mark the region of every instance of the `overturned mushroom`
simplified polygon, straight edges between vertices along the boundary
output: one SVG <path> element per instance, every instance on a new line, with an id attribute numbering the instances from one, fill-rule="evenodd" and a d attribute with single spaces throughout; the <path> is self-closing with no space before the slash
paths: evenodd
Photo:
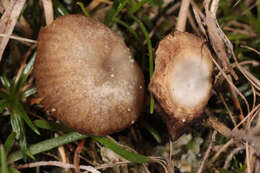
<path id="1" fill-rule="evenodd" d="M 159 104 L 159 111 L 163 116 L 166 121 L 171 136 L 175 139 L 181 134 L 190 123 L 199 118 L 210 96 L 211 86 L 212 64 L 210 52 L 203 40 L 191 34 L 177 31 L 172 34 L 170 34 L 160 42 L 156 52 L 155 71 L 153 76 L 149 85 L 149 89 L 156 98 Z"/>
<path id="2" fill-rule="evenodd" d="M 142 111 L 144 98 L 144 81 L 142 72 L 134 60 L 122 39 L 101 23 L 90 18 L 79 15 L 67 15 L 56 19 L 53 23 L 41 29 L 39 35 L 38 42 L 37 57 L 34 68 L 35 77 L 39 96 L 43 98 L 43 104 L 45 108 L 51 112 L 55 117 L 66 125 L 78 131 L 86 134 L 103 135 L 118 131 L 134 123 Z"/>

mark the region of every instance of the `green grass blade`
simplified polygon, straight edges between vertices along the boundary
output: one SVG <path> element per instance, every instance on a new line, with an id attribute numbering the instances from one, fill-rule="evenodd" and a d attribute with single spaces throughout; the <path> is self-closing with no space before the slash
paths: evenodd
<path id="1" fill-rule="evenodd" d="M 115 12 L 116 14 L 116 9 L 118 8 L 120 4 L 119 0 L 115 0 L 113 3 L 112 7 L 110 8 L 106 15 L 104 20 L 104 24 L 109 27 L 110 26 L 113 19 Z"/>
<path id="2" fill-rule="evenodd" d="M 137 2 L 136 0 L 129 0 L 129 3 L 127 3 L 131 6 L 129 7 L 133 7 L 136 6 Z"/>
<path id="3" fill-rule="evenodd" d="M 132 35 L 133 33 L 134 38 L 139 42 L 140 42 L 140 40 L 135 30 L 125 22 L 121 20 L 120 19 L 115 17 L 114 20 L 115 22 L 119 24 L 128 29 L 128 30 Z"/>
<path id="4" fill-rule="evenodd" d="M 135 3 L 130 3 L 132 6 L 130 10 L 130 13 L 133 14 L 143 7 L 143 5 L 147 3 L 148 2 L 149 2 L 154 6 L 161 6 L 163 5 L 163 1 L 161 0 L 141 0 L 140 2 L 133 4 Z"/>
<path id="5" fill-rule="evenodd" d="M 11 85 L 7 78 L 5 77 L 7 76 L 2 76 L 1 75 L 0 80 L 5 89 L 7 89 L 9 92 L 9 89 Z"/>
<path id="6" fill-rule="evenodd" d="M 26 140 L 25 134 L 24 134 L 20 137 L 19 141 L 19 145 L 23 156 L 23 159 L 26 163 L 27 159 L 27 155 L 28 151 L 26 150 L 28 150 Z M 30 157 L 32 157 L 31 154 Z"/>
<path id="7" fill-rule="evenodd" d="M 143 155 L 137 154 L 129 151 L 116 144 L 106 137 L 101 137 L 93 136 L 92 138 L 96 141 L 113 151 L 124 158 L 132 162 L 137 163 L 145 163 L 149 162 L 150 158 Z"/>
<path id="8" fill-rule="evenodd" d="M 16 169 L 17 168 L 10 167 L 12 168 L 9 168 L 10 173 L 19 173 L 21 172 Z"/>
<path id="9" fill-rule="evenodd" d="M 238 5 L 241 1 L 242 0 L 237 0 L 233 6 L 232 8 L 233 8 L 237 6 L 238 6 Z"/>
<path id="10" fill-rule="evenodd" d="M 16 139 L 20 139 L 21 135 L 21 123 L 20 125 L 21 121 L 22 121 L 20 116 L 18 115 L 17 114 L 14 110 L 13 112 L 12 110 L 10 120 L 13 132 L 15 133 L 16 137 Z"/>
<path id="11" fill-rule="evenodd" d="M 0 112 L 1 114 L 8 105 L 7 101 L 5 100 L 0 100 Z"/>
<path id="12" fill-rule="evenodd" d="M 228 39 L 232 41 L 241 41 L 242 39 L 246 39 L 250 38 L 250 36 L 245 34 L 241 34 L 231 33 L 232 34 L 227 34 Z"/>
<path id="13" fill-rule="evenodd" d="M 260 45 L 260 38 L 255 39 L 252 43 L 252 45 L 256 45 L 254 46 Z"/>
<path id="14" fill-rule="evenodd" d="M 102 144 L 106 147 L 110 148 L 113 151 L 122 156 L 123 157 L 127 158 L 126 159 L 130 158 L 130 162 L 131 161 L 139 163 L 141 162 L 143 163 L 145 159 L 144 156 L 140 155 L 141 157 L 141 159 L 137 153 L 137 155 L 126 150 L 119 146 L 115 144 L 111 141 L 108 139 L 101 139 L 98 137 L 93 137 L 94 139 Z M 70 131 L 72 130 L 62 125 L 55 123 L 48 122 L 44 120 L 35 120 L 34 122 L 37 127 L 50 130 L 55 130 Z M 134 157 L 138 156 L 137 157 L 137 158 Z M 134 160 L 137 159 L 137 161 Z M 109 147 L 113 147 L 111 148 Z M 134 158 L 136 159 L 133 159 Z"/>
<path id="15" fill-rule="evenodd" d="M 4 147 L 3 145 L 0 145 L 0 149 L 1 163 L 1 173 L 9 173 L 7 164 L 6 160 L 6 156 L 5 152 Z"/>
<path id="16" fill-rule="evenodd" d="M 256 23 L 260 24 L 260 1 L 258 0 L 257 3 L 258 3 L 257 6 L 257 18 L 258 22 Z"/>
<path id="17" fill-rule="evenodd" d="M 133 15 L 130 16 L 135 20 L 135 21 L 138 25 L 144 34 L 145 38 L 147 42 L 148 51 L 149 59 L 149 72 L 150 80 L 153 74 L 154 68 L 153 60 L 152 45 L 151 40 L 149 36 L 149 34 L 143 23 L 136 17 Z M 154 110 L 154 99 L 152 95 L 151 94 L 150 107 L 150 113 L 153 114 Z"/>
<path id="18" fill-rule="evenodd" d="M 247 16 L 246 21 L 247 22 L 253 26 L 254 26 L 255 29 L 258 33 L 259 29 L 259 25 L 258 20 L 254 15 L 252 12 L 252 11 L 249 10 L 247 6 L 243 6 L 242 4 L 242 9 L 246 10 L 245 11 L 245 15 Z"/>
<path id="19" fill-rule="evenodd" d="M 16 136 L 16 138 L 19 142 L 19 145 L 21 149 L 23 156 L 25 162 L 27 159 L 27 148 L 25 132 L 24 125 L 23 121 L 21 117 L 17 111 L 16 109 L 13 109 L 11 113 L 11 123 L 12 129 Z"/>
<path id="20" fill-rule="evenodd" d="M 61 124 L 53 123 L 55 122 L 50 122 L 43 120 L 35 120 L 34 123 L 36 126 L 42 129 L 51 130 L 58 131 L 62 131 L 67 133 L 69 132 L 73 132 L 73 130 Z"/>
<path id="21" fill-rule="evenodd" d="M 162 1 L 164 0 L 150 0 L 150 3 L 154 6 L 162 6 L 164 2 Z"/>
<path id="22" fill-rule="evenodd" d="M 4 146 L 6 154 L 8 154 L 10 152 L 13 145 L 15 141 L 15 137 L 16 135 L 13 131 L 8 137 L 5 142 Z"/>
<path id="23" fill-rule="evenodd" d="M 23 107 L 19 101 L 16 101 L 14 106 L 13 108 L 17 113 L 18 114 L 21 116 L 26 123 L 36 134 L 40 135 L 40 133 L 36 127 L 35 127 L 25 111 Z"/>
<path id="24" fill-rule="evenodd" d="M 154 105 L 155 101 L 153 96 L 151 94 L 150 96 L 150 114 L 153 114 L 154 112 Z"/>
<path id="25" fill-rule="evenodd" d="M 126 5 L 128 2 L 128 0 L 123 0 L 125 1 L 121 2 L 121 6 L 120 4 L 119 8 L 117 8 L 112 19 L 113 22 L 113 20 L 120 12 Z"/>
<path id="26" fill-rule="evenodd" d="M 33 67 L 35 60 L 36 56 L 36 52 L 35 50 L 31 58 L 23 70 L 20 76 L 16 85 L 15 86 L 15 94 L 19 94 L 18 93 L 26 80 Z"/>
<path id="27" fill-rule="evenodd" d="M 130 9 L 130 13 L 133 14 L 139 10 L 143 5 L 149 1 L 150 0 L 142 0 L 139 2 L 134 6 Z"/>
<path id="28" fill-rule="evenodd" d="M 152 45 L 151 40 L 149 36 L 149 34 L 143 23 L 136 17 L 132 15 L 131 16 L 138 25 L 142 31 L 144 35 L 147 42 L 148 51 L 149 59 L 149 74 L 150 78 L 152 77 L 153 73 L 154 63 L 153 65 L 153 60 Z"/>
<path id="29" fill-rule="evenodd" d="M 115 18 L 126 5 L 127 4 L 129 0 L 125 0 L 123 1 L 117 0 L 119 1 L 114 1 L 113 5 L 109 11 L 108 12 L 105 18 L 104 24 L 109 27 L 112 26 L 115 21 L 114 20 Z"/>
<path id="30" fill-rule="evenodd" d="M 1 99 L 5 99 L 6 101 L 9 100 L 9 95 L 3 91 L 1 89 L 0 92 L 0 97 Z"/>
<path id="31" fill-rule="evenodd" d="M 72 142 L 89 137 L 76 132 L 72 132 L 61 136 L 46 140 L 30 146 L 29 149 L 29 150 L 33 155 L 47 151 L 48 151 L 59 146 Z M 21 151 L 17 151 L 15 152 L 10 154 L 8 158 L 8 163 L 12 163 L 21 159 L 23 158 L 22 153 Z"/>
<path id="32" fill-rule="evenodd" d="M 79 6 L 81 9 L 85 16 L 90 17 L 90 15 L 84 6 L 84 4 L 82 2 L 78 2 L 75 4 L 79 5 Z"/>
<path id="33" fill-rule="evenodd" d="M 149 124 L 145 122 L 144 124 L 143 124 L 146 129 L 154 138 L 158 143 L 161 143 L 161 138 L 159 132 L 156 130 Z"/>
<path id="34" fill-rule="evenodd" d="M 36 93 L 37 91 L 37 89 L 35 88 L 29 88 L 23 92 L 22 97 L 22 98 L 26 98 Z"/>
<path id="35" fill-rule="evenodd" d="M 53 3 L 55 11 L 58 16 L 62 16 L 67 15 L 69 14 L 68 10 L 58 1 L 60 0 L 53 0 Z"/>

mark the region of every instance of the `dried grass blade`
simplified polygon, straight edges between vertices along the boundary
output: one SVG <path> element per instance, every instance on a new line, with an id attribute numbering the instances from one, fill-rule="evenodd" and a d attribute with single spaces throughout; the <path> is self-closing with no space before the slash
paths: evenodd
<path id="1" fill-rule="evenodd" d="M 43 5 L 44 9 L 46 24 L 48 25 L 53 22 L 54 18 L 53 13 L 54 15 L 53 9 L 53 5 L 52 0 L 42 0 Z"/>
<path id="2" fill-rule="evenodd" d="M 1 34 L 5 34 L 9 36 L 12 34 L 14 28 L 20 14 L 24 6 L 26 0 L 11 0 L 8 7 L 5 12 L 1 18 L 0 23 L 0 32 Z M 0 38 L 0 62 L 6 46 L 9 40 L 9 37 L 2 37 L 4 38 Z"/>

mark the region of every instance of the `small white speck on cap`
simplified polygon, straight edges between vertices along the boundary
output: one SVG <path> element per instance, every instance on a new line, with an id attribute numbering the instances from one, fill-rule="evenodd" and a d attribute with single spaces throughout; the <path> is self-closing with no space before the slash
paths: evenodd
<path id="1" fill-rule="evenodd" d="M 114 74 L 110 74 L 110 77 L 114 78 L 116 76 Z"/>
<path id="2" fill-rule="evenodd" d="M 182 122 L 186 122 L 186 119 L 182 119 Z"/>
<path id="3" fill-rule="evenodd" d="M 129 108 L 126 110 L 129 112 L 132 110 Z"/>

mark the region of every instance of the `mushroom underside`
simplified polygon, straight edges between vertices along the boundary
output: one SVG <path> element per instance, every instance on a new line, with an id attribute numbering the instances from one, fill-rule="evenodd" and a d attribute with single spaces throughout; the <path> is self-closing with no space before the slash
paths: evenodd
<path id="1" fill-rule="evenodd" d="M 187 127 L 195 121 L 199 119 L 202 112 L 207 103 L 210 96 L 211 86 L 212 64 L 210 52 L 203 40 L 189 33 L 175 31 L 174 34 L 170 34 L 160 42 L 156 51 L 155 70 L 154 74 L 149 85 L 149 89 L 156 99 L 159 105 L 157 110 L 162 116 L 166 123 L 172 137 L 175 139 L 187 129 Z"/>

